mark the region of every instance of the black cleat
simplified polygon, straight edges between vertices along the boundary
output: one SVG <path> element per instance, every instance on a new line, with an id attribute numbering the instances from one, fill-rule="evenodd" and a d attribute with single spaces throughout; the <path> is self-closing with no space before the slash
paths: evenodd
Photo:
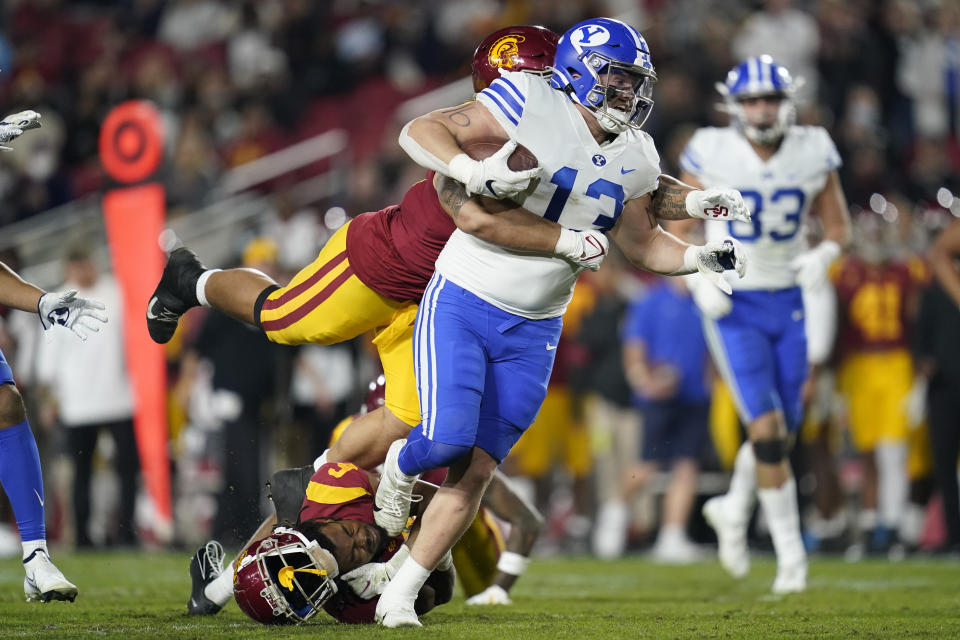
<path id="1" fill-rule="evenodd" d="M 146 316 L 148 331 L 152 339 L 159 344 L 167 343 L 176 331 L 179 319 L 189 308 L 200 305 L 196 297 L 196 284 L 199 276 L 207 269 L 201 264 L 194 251 L 181 247 L 170 253 L 160 280 L 147 305 Z"/>
<path id="2" fill-rule="evenodd" d="M 192 589 L 191 596 L 187 603 L 188 615 L 215 615 L 223 607 L 207 598 L 204 592 L 206 586 L 223 573 L 224 550 L 219 542 L 212 540 L 196 551 L 191 559 L 190 572 L 192 583 Z"/>

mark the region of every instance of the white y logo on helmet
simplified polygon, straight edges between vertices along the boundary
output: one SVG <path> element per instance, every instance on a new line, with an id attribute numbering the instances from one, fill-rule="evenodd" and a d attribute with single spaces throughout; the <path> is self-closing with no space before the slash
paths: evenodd
<path id="1" fill-rule="evenodd" d="M 587 24 L 574 31 L 570 36 L 571 43 L 578 53 L 582 53 L 584 46 L 593 47 L 602 45 L 609 41 L 610 33 L 607 28 L 594 24 Z"/>

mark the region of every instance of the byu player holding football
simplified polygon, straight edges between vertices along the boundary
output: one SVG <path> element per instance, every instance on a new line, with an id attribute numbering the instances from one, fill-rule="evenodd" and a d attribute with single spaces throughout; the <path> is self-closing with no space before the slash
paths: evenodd
<path id="1" fill-rule="evenodd" d="M 651 195 L 658 187 L 659 158 L 651 138 L 640 129 L 652 105 L 652 84 L 656 78 L 646 42 L 635 29 L 617 20 L 598 18 L 575 25 L 559 41 L 550 84 L 532 75 L 506 72 L 478 95 L 477 101 L 417 118 L 402 130 L 400 144 L 417 162 L 464 184 L 469 192 L 519 200 L 526 209 L 565 228 L 609 232 L 632 264 L 663 274 L 681 275 L 700 271 L 730 290 L 719 274 L 726 268 L 745 272 L 739 243 L 729 238 L 703 247 L 689 246 L 661 229 L 652 214 Z M 449 476 L 424 513 L 419 536 L 409 556 L 384 591 L 377 607 L 377 619 L 385 626 L 420 626 L 413 607 L 417 592 L 446 551 L 456 542 L 476 512 L 484 489 L 496 467 L 533 420 L 544 397 L 565 310 L 582 267 L 552 254 L 513 251 L 491 244 L 456 230 L 439 256 L 417 318 L 414 347 L 422 420 L 409 437 L 390 446 L 376 499 L 378 524 L 397 534 L 405 524 L 416 474 L 449 464 Z M 462 151 L 471 140 L 493 137 L 524 145 L 539 159 L 538 180 L 508 170 L 493 175 Z M 596 232 L 597 250 L 606 252 L 606 237 Z M 743 205 L 737 193 L 731 192 L 730 209 Z"/>
<path id="2" fill-rule="evenodd" d="M 724 84 L 717 84 L 733 123 L 727 128 L 704 127 L 695 133 L 681 157 L 685 180 L 692 184 L 732 186 L 739 189 L 753 212 L 751 224 L 707 222 L 707 239 L 717 239 L 728 233 L 742 242 L 752 268 L 729 295 L 693 276 L 689 285 L 704 316 L 705 334 L 715 362 L 732 392 L 749 437 L 737 455 L 729 492 L 705 503 L 703 513 L 718 535 L 720 563 L 736 578 L 750 570 L 745 532 L 756 492 L 770 529 L 778 562 L 778 573 L 772 589 L 777 594 L 804 591 L 808 564 L 801 538 L 795 484 L 788 460 L 791 439 L 802 422 L 802 389 L 808 370 L 801 287 L 814 287 L 825 281 L 829 265 L 850 241 L 849 214 L 837 173 L 841 160 L 829 135 L 822 127 L 793 125 L 795 112 L 791 97 L 796 86 L 787 69 L 765 55 L 748 59 L 731 69 Z M 811 209 L 820 216 L 824 239 L 811 250 L 806 247 L 804 228 Z"/>

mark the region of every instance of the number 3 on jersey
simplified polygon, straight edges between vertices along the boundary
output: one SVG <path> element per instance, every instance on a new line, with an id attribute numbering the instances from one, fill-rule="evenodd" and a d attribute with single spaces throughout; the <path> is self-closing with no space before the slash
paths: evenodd
<path id="1" fill-rule="evenodd" d="M 625 194 L 622 186 L 601 178 L 590 184 L 584 195 L 598 200 L 604 195 L 614 200 L 614 212 L 612 217 L 601 213 L 592 223 L 605 232 L 610 230 L 615 224 L 623 209 Z M 551 199 L 544 214 L 545 219 L 557 222 L 571 193 L 578 174 L 576 169 L 569 167 L 562 167 L 552 175 L 550 182 L 558 186 Z"/>
<path id="2" fill-rule="evenodd" d="M 747 203 L 752 214 L 751 223 L 729 221 L 729 227 L 730 235 L 744 242 L 755 242 L 766 232 L 772 240 L 779 242 L 789 240 L 796 235 L 800 227 L 800 220 L 805 201 L 805 194 L 800 188 L 782 188 L 773 192 L 767 202 L 771 204 L 770 209 L 775 208 L 779 211 L 788 211 L 782 216 L 783 224 L 773 228 L 776 222 L 769 213 L 765 223 L 762 214 L 765 208 L 763 195 L 758 192 L 751 190 L 740 190 L 742 196 Z"/>

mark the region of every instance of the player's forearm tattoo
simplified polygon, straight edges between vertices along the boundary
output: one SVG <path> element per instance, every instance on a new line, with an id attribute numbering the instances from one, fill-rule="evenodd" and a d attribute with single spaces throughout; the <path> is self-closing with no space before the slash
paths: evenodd
<path id="1" fill-rule="evenodd" d="M 662 175 L 657 189 L 652 195 L 650 210 L 655 217 L 662 220 L 683 220 L 691 217 L 686 210 L 686 194 L 694 188 L 671 177 Z"/>
<path id="2" fill-rule="evenodd" d="M 440 188 L 438 192 L 438 196 L 441 203 L 450 212 L 452 217 L 456 220 L 459 215 L 461 208 L 468 198 L 464 185 L 446 176 L 440 177 Z"/>
<path id="3" fill-rule="evenodd" d="M 457 107 L 456 108 L 444 110 L 443 112 L 453 124 L 462 127 L 467 127 L 472 123 L 467 112 L 471 109 L 473 103 L 468 103 Z"/>

